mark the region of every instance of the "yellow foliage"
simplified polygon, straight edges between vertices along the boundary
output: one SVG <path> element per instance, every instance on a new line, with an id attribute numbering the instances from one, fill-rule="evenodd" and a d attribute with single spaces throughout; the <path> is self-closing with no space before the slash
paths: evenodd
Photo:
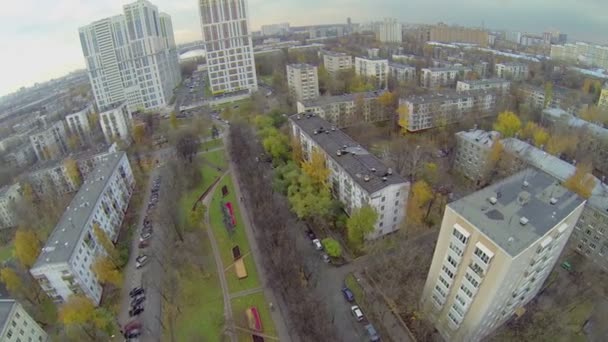
<path id="1" fill-rule="evenodd" d="M 72 182 L 78 187 L 81 185 L 82 179 L 80 171 L 77 162 L 72 158 L 67 158 L 64 163 L 64 164 L 66 168 L 67 175 Z"/>
<path id="2" fill-rule="evenodd" d="M 302 162 L 303 158 L 302 147 L 301 143 L 299 139 L 293 136 L 292 135 L 291 140 L 292 158 L 298 167 L 299 166 L 300 166 Z"/>
<path id="3" fill-rule="evenodd" d="M 119 258 L 119 254 L 115 247 L 113 243 L 107 235 L 105 231 L 99 226 L 96 222 L 93 226 L 93 234 L 97 242 L 101 244 L 104 248 L 106 252 L 116 264 Z"/>
<path id="4" fill-rule="evenodd" d="M 579 116 L 584 120 L 594 123 L 604 124 L 608 124 L 608 111 L 602 110 L 598 107 L 593 105 L 590 105 L 585 109 L 580 112 Z"/>
<path id="5" fill-rule="evenodd" d="M 92 301 L 83 295 L 74 295 L 69 297 L 68 301 L 59 308 L 59 319 L 63 325 L 79 325 L 87 323 L 93 320 L 95 313 L 95 307 Z"/>
<path id="6" fill-rule="evenodd" d="M 170 125 L 172 129 L 176 129 L 178 126 L 178 120 L 175 112 L 172 112 L 170 115 L 169 119 Z"/>
<path id="7" fill-rule="evenodd" d="M 546 151 L 551 154 L 556 156 L 562 153 L 567 151 L 571 151 L 575 150 L 578 143 L 578 139 L 576 135 L 570 134 L 565 135 L 554 135 L 549 138 L 546 145 Z"/>
<path id="8" fill-rule="evenodd" d="M 401 134 L 405 135 L 406 134 L 408 133 L 409 121 L 409 109 L 410 108 L 405 105 L 400 105 L 397 110 L 399 127 L 400 125 L 401 129 Z"/>
<path id="9" fill-rule="evenodd" d="M 577 165 L 574 174 L 563 183 L 563 186 L 576 193 L 585 199 L 590 197 L 594 188 L 596 184 L 596 180 L 591 174 L 592 166 L 588 163 L 581 163 Z"/>
<path id="10" fill-rule="evenodd" d="M 17 293 L 23 290 L 23 284 L 21 278 L 17 274 L 12 268 L 5 267 L 0 270 L 0 279 L 10 293 L 13 294 Z"/>
<path id="11" fill-rule="evenodd" d="M 544 128 L 540 127 L 539 126 L 539 130 L 535 131 L 533 135 L 533 139 L 535 146 L 539 147 L 539 148 L 546 145 L 550 137 L 548 133 Z"/>
<path id="12" fill-rule="evenodd" d="M 135 143 L 139 145 L 143 143 L 145 139 L 145 126 L 140 124 L 133 127 L 133 138 L 135 142 Z"/>
<path id="13" fill-rule="evenodd" d="M 330 172 L 326 164 L 325 158 L 323 154 L 315 149 L 312 153 L 310 159 L 302 163 L 302 169 L 304 173 L 308 175 L 311 179 L 314 185 L 318 188 L 323 188 L 327 187 L 327 182 Z"/>
<path id="14" fill-rule="evenodd" d="M 495 130 L 501 133 L 502 138 L 508 138 L 513 137 L 520 131 L 521 127 L 521 122 L 518 116 L 514 112 L 506 111 L 499 114 L 497 119 L 493 126 Z"/>
<path id="15" fill-rule="evenodd" d="M 40 242 L 38 238 L 34 232 L 30 230 L 19 228 L 15 234 L 15 238 L 14 242 L 15 246 L 15 256 L 24 268 L 30 268 L 35 262 L 41 250 L 40 246 Z"/>
<path id="16" fill-rule="evenodd" d="M 122 283 L 123 277 L 121 273 L 116 266 L 109 257 L 104 256 L 96 259 L 92 266 L 92 269 L 95 274 L 100 282 L 105 284 L 108 283 L 113 285 L 116 287 L 121 287 Z"/>
<path id="17" fill-rule="evenodd" d="M 410 199 L 408 203 L 407 213 L 409 221 L 416 224 L 420 224 L 423 222 L 426 210 L 425 206 L 427 206 L 434 196 L 432 188 L 424 180 L 420 180 L 413 184 L 411 190 L 411 194 Z"/>

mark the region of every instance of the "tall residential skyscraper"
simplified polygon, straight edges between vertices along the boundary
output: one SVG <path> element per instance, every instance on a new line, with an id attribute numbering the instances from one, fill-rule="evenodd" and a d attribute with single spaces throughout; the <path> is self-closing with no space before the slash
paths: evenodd
<path id="1" fill-rule="evenodd" d="M 446 341 L 479 341 L 505 322 L 536 296 L 556 263 L 583 210 L 585 200 L 561 186 L 550 175 L 531 169 L 527 169 L 491 186 L 449 204 L 446 208 L 431 265 L 422 296 L 422 304 L 430 319 Z"/>
<path id="2" fill-rule="evenodd" d="M 380 42 L 387 43 L 402 43 L 402 25 L 394 18 L 385 18 L 383 22 L 379 25 L 377 34 L 377 38 Z"/>
<path id="3" fill-rule="evenodd" d="M 91 84 L 97 105 L 100 111 L 126 101 L 130 110 L 156 108 L 168 105 L 173 94 L 173 90 L 181 80 L 177 50 L 175 44 L 170 15 L 159 13 L 156 6 L 145 0 L 139 0 L 123 6 L 124 14 L 102 19 L 80 28 L 79 34 Z"/>
<path id="4" fill-rule="evenodd" d="M 251 92 L 257 90 L 257 81 L 251 35 L 248 18 L 248 9 L 246 0 L 199 0 L 203 40 L 205 44 L 210 89 L 213 94 L 229 93 L 244 90 Z"/>

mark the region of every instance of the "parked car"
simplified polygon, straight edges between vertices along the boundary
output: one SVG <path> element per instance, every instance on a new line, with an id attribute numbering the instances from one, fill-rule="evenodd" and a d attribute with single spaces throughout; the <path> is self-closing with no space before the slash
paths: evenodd
<path id="1" fill-rule="evenodd" d="M 316 235 L 312 230 L 308 229 L 307 228 L 306 233 L 307 235 L 310 240 L 314 240 L 316 239 Z"/>
<path id="2" fill-rule="evenodd" d="M 312 242 L 316 250 L 323 250 L 323 247 L 319 239 L 315 239 L 313 240 L 312 241 Z"/>
<path id="3" fill-rule="evenodd" d="M 123 331 L 127 332 L 134 329 L 141 329 L 142 325 L 142 323 L 136 320 L 132 320 L 132 321 L 128 323 L 123 327 Z"/>
<path id="4" fill-rule="evenodd" d="M 149 246 L 149 240 L 143 240 L 145 241 L 140 241 L 138 245 L 139 248 L 141 249 L 145 248 Z"/>
<path id="5" fill-rule="evenodd" d="M 143 254 L 144 255 L 139 255 L 136 259 L 136 268 L 138 269 L 142 267 L 147 263 L 148 259 L 147 255 Z"/>
<path id="6" fill-rule="evenodd" d="M 369 337 L 371 342 L 375 342 L 380 341 L 380 338 L 377 332 L 373 326 L 372 324 L 369 324 L 365 326 L 366 331 Z"/>
<path id="7" fill-rule="evenodd" d="M 330 263 L 331 261 L 330 256 L 329 258 L 328 254 L 324 253 L 322 253 L 322 260 L 326 263 Z"/>
<path id="8" fill-rule="evenodd" d="M 131 307 L 133 307 L 133 308 L 141 306 L 145 300 L 145 297 L 137 297 L 133 299 L 132 299 L 131 303 Z"/>
<path id="9" fill-rule="evenodd" d="M 355 298 L 353 293 L 349 288 L 345 286 L 341 290 L 343 294 L 345 299 L 349 302 L 353 302 Z"/>
<path id="10" fill-rule="evenodd" d="M 142 294 L 144 294 L 146 290 L 141 287 L 134 287 L 129 293 L 130 296 L 132 297 Z"/>
<path id="11" fill-rule="evenodd" d="M 141 314 L 144 310 L 143 306 L 138 306 L 136 307 L 132 307 L 129 311 L 129 316 L 132 317 Z"/>
<path id="12" fill-rule="evenodd" d="M 141 331 L 138 329 L 135 329 L 125 332 L 124 337 L 128 339 L 136 338 L 140 336 L 141 335 Z"/>
<path id="13" fill-rule="evenodd" d="M 364 317 L 362 310 L 356 305 L 352 306 L 351 307 L 351 311 L 352 315 L 356 318 L 357 321 L 362 321 Z"/>
<path id="14" fill-rule="evenodd" d="M 140 242 L 146 241 L 147 240 L 152 236 L 152 232 L 150 231 L 143 231 L 140 237 Z"/>

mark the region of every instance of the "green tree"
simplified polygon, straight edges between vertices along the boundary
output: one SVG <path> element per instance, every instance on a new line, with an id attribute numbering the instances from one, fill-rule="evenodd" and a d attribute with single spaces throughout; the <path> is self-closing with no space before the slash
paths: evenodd
<path id="1" fill-rule="evenodd" d="M 339 243 L 339 242 L 332 238 L 326 238 L 322 240 L 322 244 L 326 252 L 330 257 L 334 257 L 335 258 L 340 257 L 342 253 L 342 249 L 340 244 Z"/>
<path id="2" fill-rule="evenodd" d="M 93 234 L 97 242 L 102 245 L 105 251 L 113 262 L 117 265 L 119 265 L 119 253 L 111 240 L 103 229 L 99 225 L 95 223 L 93 226 Z"/>
<path id="3" fill-rule="evenodd" d="M 263 139 L 262 143 L 266 151 L 273 159 L 274 163 L 279 163 L 288 159 L 289 157 L 289 138 L 274 128 L 273 127 L 269 134 Z"/>
<path id="4" fill-rule="evenodd" d="M 546 82 L 544 88 L 545 95 L 544 104 L 544 108 L 546 108 L 550 105 L 553 100 L 553 84 L 550 82 Z"/>
<path id="5" fill-rule="evenodd" d="M 366 235 L 373 232 L 375 224 L 378 218 L 378 215 L 374 209 L 368 205 L 363 206 L 363 207 L 355 209 L 351 214 L 346 223 L 347 231 L 347 237 L 350 244 L 357 249 L 361 249 L 363 245 Z"/>
<path id="6" fill-rule="evenodd" d="M 15 256 L 19 262 L 24 268 L 28 269 L 32 267 L 40 253 L 40 242 L 38 238 L 34 232 L 27 229 L 20 228 L 16 231 L 14 240 L 15 248 Z"/>
<path id="7" fill-rule="evenodd" d="M 504 138 L 514 137 L 521 129 L 521 122 L 518 116 L 514 112 L 506 111 L 499 114 L 497 119 L 493 126 L 494 130 L 495 130 L 501 133 L 501 137 Z"/>
<path id="8" fill-rule="evenodd" d="M 321 189 L 315 186 L 314 181 L 307 175 L 302 173 L 298 177 L 297 181 L 292 184 L 288 187 L 288 199 L 291 205 L 292 209 L 300 219 L 315 217 L 313 216 L 323 217 L 328 215 L 331 207 L 331 195 L 329 189 L 325 188 Z"/>
<path id="9" fill-rule="evenodd" d="M 439 178 L 438 167 L 437 163 L 429 162 L 425 164 L 423 170 L 422 178 L 428 183 L 432 185 L 434 185 L 438 182 Z"/>

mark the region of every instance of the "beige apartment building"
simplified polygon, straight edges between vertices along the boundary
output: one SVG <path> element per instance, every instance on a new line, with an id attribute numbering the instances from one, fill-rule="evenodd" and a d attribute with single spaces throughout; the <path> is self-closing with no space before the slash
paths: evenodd
<path id="1" fill-rule="evenodd" d="M 353 68 L 353 64 L 352 57 L 345 53 L 327 51 L 323 53 L 323 60 L 325 68 L 329 74 L 334 75 L 343 70 L 349 70 Z"/>
<path id="2" fill-rule="evenodd" d="M 384 121 L 388 120 L 392 117 L 391 113 L 384 111 L 378 101 L 378 97 L 384 92 L 377 91 L 372 92 L 358 93 L 331 96 L 324 96 L 312 100 L 302 101 L 298 101 L 297 106 L 298 113 L 313 113 L 339 128 L 342 128 L 359 124 L 364 123 Z"/>
<path id="3" fill-rule="evenodd" d="M 538 293 L 554 266 L 582 212 L 585 201 L 577 195 L 558 185 L 552 177 L 540 171 L 526 169 L 502 181 L 449 204 L 446 208 L 440 232 L 422 296 L 422 304 L 426 314 L 446 341 L 479 341 L 504 323 L 523 308 Z"/>
<path id="4" fill-rule="evenodd" d="M 453 67 L 429 68 L 421 68 L 421 76 L 420 80 L 421 86 L 427 88 L 450 87 L 455 86 L 459 80 L 464 80 L 467 73 L 472 72 L 471 68 L 459 66 L 455 66 Z"/>
<path id="5" fill-rule="evenodd" d="M 375 80 L 377 89 L 386 89 L 388 85 L 388 75 L 389 71 L 388 60 L 384 59 L 355 57 L 355 70 L 356 74 L 363 77 L 363 78 Z"/>
<path id="6" fill-rule="evenodd" d="M 417 82 L 417 78 L 416 67 L 404 64 L 389 62 L 389 75 L 395 80 L 400 83 L 410 83 Z"/>
<path id="7" fill-rule="evenodd" d="M 317 67 L 309 64 L 290 64 L 286 66 L 287 74 L 287 78 L 290 95 L 297 101 L 309 100 L 317 98 L 319 95 L 318 76 Z"/>
<path id="8" fill-rule="evenodd" d="M 495 90 L 503 95 L 507 95 L 509 93 L 510 87 L 511 82 L 503 79 L 494 78 L 494 79 L 468 80 L 458 81 L 456 87 L 456 91 L 477 90 Z"/>
<path id="9" fill-rule="evenodd" d="M 432 41 L 448 43 L 465 43 L 476 44 L 485 47 L 488 45 L 488 32 L 480 29 L 450 26 L 443 24 L 434 25 L 430 30 L 430 40 Z"/>
<path id="10" fill-rule="evenodd" d="M 496 63 L 494 69 L 494 75 L 499 78 L 501 78 L 519 81 L 520 80 L 526 80 L 529 76 L 529 66 L 524 63 Z"/>

